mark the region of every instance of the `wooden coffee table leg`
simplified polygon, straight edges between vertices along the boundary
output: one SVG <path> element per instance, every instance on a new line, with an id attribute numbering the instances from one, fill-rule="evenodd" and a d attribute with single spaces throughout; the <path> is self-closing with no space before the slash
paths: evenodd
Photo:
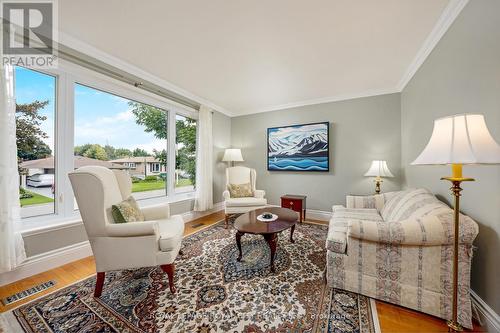
<path id="1" fill-rule="evenodd" d="M 293 243 L 295 242 L 293 238 L 293 234 L 295 229 L 295 225 L 296 224 L 292 225 L 290 235 L 290 242 Z"/>
<path id="2" fill-rule="evenodd" d="M 275 273 L 275 269 L 274 262 L 275 254 L 277 246 L 277 234 L 265 234 L 264 237 L 268 244 L 270 248 L 271 256 L 271 272 L 274 273 Z"/>
<path id="3" fill-rule="evenodd" d="M 242 257 L 241 236 L 244 234 L 239 231 L 237 231 L 236 236 L 236 241 L 239 252 L 239 257 L 238 255 L 237 261 L 241 261 Z"/>

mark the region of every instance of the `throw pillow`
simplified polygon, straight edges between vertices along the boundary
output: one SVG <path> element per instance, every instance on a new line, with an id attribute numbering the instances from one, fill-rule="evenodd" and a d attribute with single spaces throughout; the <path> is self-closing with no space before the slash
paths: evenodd
<path id="1" fill-rule="evenodd" d="M 232 198 L 253 197 L 254 195 L 252 188 L 250 183 L 246 183 L 244 184 L 229 184 L 229 189 L 230 195 Z"/>
<path id="2" fill-rule="evenodd" d="M 134 198 L 131 196 L 125 200 L 115 205 L 112 205 L 112 215 L 115 223 L 122 223 L 133 222 L 144 221 L 144 217 L 137 203 Z"/>

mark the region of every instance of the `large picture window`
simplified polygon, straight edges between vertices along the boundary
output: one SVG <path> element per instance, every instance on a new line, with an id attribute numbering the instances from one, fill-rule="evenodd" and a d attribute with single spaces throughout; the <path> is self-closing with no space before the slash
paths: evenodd
<path id="1" fill-rule="evenodd" d="M 41 72 L 19 67 L 15 68 L 15 84 L 18 163 L 20 178 L 20 196 L 21 214 L 25 230 L 63 223 L 76 223 L 79 212 L 69 179 L 68 173 L 79 167 L 96 165 L 112 169 L 126 170 L 132 180 L 132 194 L 143 206 L 192 198 L 194 193 L 196 169 L 196 138 L 197 112 L 193 109 L 107 76 L 61 60 L 58 68 Z"/>
<path id="2" fill-rule="evenodd" d="M 26 217 L 53 214 L 55 210 L 56 167 L 55 162 L 55 131 L 56 77 L 20 67 L 15 67 L 16 121 L 16 136 L 18 165 L 20 177 L 20 194 L 21 216 Z"/>
<path id="3" fill-rule="evenodd" d="M 86 165 L 98 165 L 113 169 L 122 169 L 127 171 L 132 179 L 132 193 L 137 200 L 166 195 L 166 177 L 167 121 L 167 111 L 79 84 L 75 84 L 75 112 L 74 167 L 78 168 Z"/>

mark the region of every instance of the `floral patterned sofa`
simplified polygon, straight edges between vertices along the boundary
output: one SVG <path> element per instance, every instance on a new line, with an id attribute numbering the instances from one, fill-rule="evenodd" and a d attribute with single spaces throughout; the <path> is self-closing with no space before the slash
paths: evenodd
<path id="1" fill-rule="evenodd" d="M 453 281 L 452 277 L 453 243 L 453 210 L 425 189 L 411 189 L 403 191 L 392 192 L 370 196 L 347 196 L 347 208 L 342 206 L 334 206 L 326 243 L 327 253 L 327 281 L 330 287 L 340 288 L 413 309 L 446 319 L 451 319 Z M 478 227 L 475 221 L 462 214 L 460 218 L 459 273 L 459 321 L 465 328 L 472 328 L 471 317 L 471 304 L 469 290 L 473 242 L 478 233 Z"/>

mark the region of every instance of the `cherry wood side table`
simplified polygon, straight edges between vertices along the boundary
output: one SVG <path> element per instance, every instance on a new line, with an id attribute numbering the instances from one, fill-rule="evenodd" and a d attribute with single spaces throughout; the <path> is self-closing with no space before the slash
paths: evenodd
<path id="1" fill-rule="evenodd" d="M 277 207 L 269 207 L 259 209 L 243 214 L 237 218 L 234 223 L 234 228 L 237 230 L 236 235 L 236 241 L 239 252 L 238 261 L 241 261 L 242 257 L 241 237 L 246 233 L 262 235 L 270 247 L 270 256 L 271 272 L 275 273 L 274 259 L 278 241 L 277 234 L 289 228 L 291 229 L 290 238 L 290 242 L 294 244 L 293 234 L 297 220 L 297 213 L 289 209 Z M 278 219 L 270 222 L 264 222 L 257 220 L 257 217 L 264 212 L 269 212 L 278 215 Z"/>
<path id="2" fill-rule="evenodd" d="M 300 215 L 300 222 L 304 222 L 302 221 L 306 219 L 306 200 L 307 196 L 301 195 L 295 195 L 287 194 L 283 196 L 281 196 L 281 207 L 290 209 L 295 211 L 299 213 Z"/>

